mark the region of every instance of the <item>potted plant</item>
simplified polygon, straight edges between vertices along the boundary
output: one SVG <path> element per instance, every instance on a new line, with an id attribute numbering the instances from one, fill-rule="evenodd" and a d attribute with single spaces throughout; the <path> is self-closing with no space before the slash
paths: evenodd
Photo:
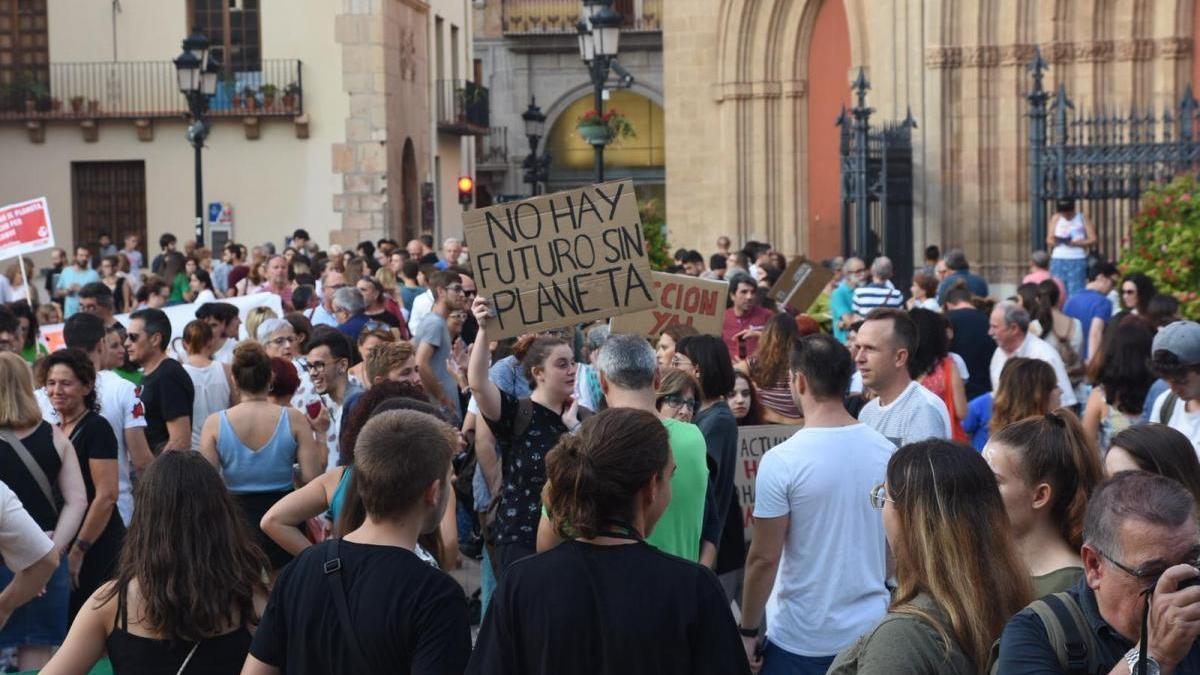
<path id="1" fill-rule="evenodd" d="M 99 101 L 95 99 L 89 99 L 87 102 L 87 110 L 89 114 L 96 114 L 99 110 Z"/>
<path id="2" fill-rule="evenodd" d="M 85 97 L 76 95 L 78 96 L 72 96 L 69 100 L 70 106 L 73 113 L 78 114 L 82 112 L 85 101 Z"/>
<path id="3" fill-rule="evenodd" d="M 248 85 L 243 88 L 242 92 L 246 109 L 251 111 L 257 109 L 257 92 L 256 88 L 250 85 Z"/>
<path id="4" fill-rule="evenodd" d="M 580 117 L 577 123 L 576 130 L 585 141 L 592 145 L 605 145 L 617 139 L 630 138 L 636 137 L 636 132 L 629 119 L 615 109 L 611 109 L 602 114 L 594 110 L 589 110 Z"/>
<path id="5" fill-rule="evenodd" d="M 61 112 L 63 104 L 63 101 L 57 97 L 53 97 L 51 100 L 51 111 L 55 113 Z"/>
<path id="6" fill-rule="evenodd" d="M 25 108 L 27 113 L 33 113 L 36 111 L 45 111 L 49 109 L 49 90 L 46 84 L 38 81 L 31 76 L 27 76 L 27 78 L 23 84 L 23 88 L 25 93 Z"/>
<path id="7" fill-rule="evenodd" d="M 278 92 L 278 86 L 268 83 L 261 86 L 259 91 L 260 91 L 263 97 L 263 106 L 264 110 L 270 110 L 274 108 L 275 98 Z"/>
<path id="8" fill-rule="evenodd" d="M 286 110 L 291 111 L 296 109 L 301 89 L 297 82 L 291 82 L 285 87 L 282 99 L 282 104 Z"/>

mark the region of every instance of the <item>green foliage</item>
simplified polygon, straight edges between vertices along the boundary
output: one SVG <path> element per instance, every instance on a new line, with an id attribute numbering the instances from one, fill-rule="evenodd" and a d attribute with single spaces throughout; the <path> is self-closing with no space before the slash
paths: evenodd
<path id="1" fill-rule="evenodd" d="M 1179 300 L 1183 317 L 1200 321 L 1200 197 L 1200 183 L 1193 175 L 1182 175 L 1168 183 L 1156 185 L 1142 195 L 1141 208 L 1131 224 L 1131 234 L 1123 244 L 1127 247 L 1121 256 L 1119 266 L 1122 273 L 1141 272 L 1150 277 L 1155 283 L 1158 292 L 1171 294 Z"/>
<path id="2" fill-rule="evenodd" d="M 643 236 L 647 246 L 648 255 L 653 270 L 662 271 L 672 264 L 666 233 L 666 223 L 661 211 L 661 206 L 658 200 L 652 198 L 639 203 L 639 210 L 643 231 Z"/>

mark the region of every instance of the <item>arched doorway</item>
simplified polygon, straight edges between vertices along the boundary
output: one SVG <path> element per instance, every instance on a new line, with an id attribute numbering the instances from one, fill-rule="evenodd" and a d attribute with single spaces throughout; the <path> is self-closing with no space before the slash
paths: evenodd
<path id="1" fill-rule="evenodd" d="M 411 138 L 407 138 L 403 148 L 401 170 L 402 208 L 401 238 L 404 242 L 421 234 L 421 198 L 418 180 L 418 175 L 414 145 Z"/>
<path id="2" fill-rule="evenodd" d="M 848 76 L 851 64 L 849 31 L 844 0 L 823 0 L 817 15 L 808 47 L 806 78 L 808 82 L 807 111 L 808 249 L 809 258 L 822 259 L 841 254 L 841 212 L 839 135 L 835 122 L 843 106 L 850 107 L 850 90 Z"/>
<path id="3" fill-rule="evenodd" d="M 614 90 L 605 104 L 605 111 L 616 110 L 629 119 L 636 132 L 636 137 L 619 140 L 606 147 L 604 158 L 606 180 L 629 177 L 634 179 L 639 199 L 657 198 L 660 202 L 665 198 L 665 159 L 663 130 L 664 116 L 662 107 L 642 94 L 628 90 Z M 593 108 L 592 94 L 588 93 L 573 101 L 555 117 L 546 141 L 552 161 L 549 171 L 549 192 L 594 183 L 594 150 L 576 131 L 576 123 L 582 115 Z"/>

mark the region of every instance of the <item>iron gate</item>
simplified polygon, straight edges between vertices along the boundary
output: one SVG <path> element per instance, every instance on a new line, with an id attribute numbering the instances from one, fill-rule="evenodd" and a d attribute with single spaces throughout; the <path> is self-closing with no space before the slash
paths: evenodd
<path id="1" fill-rule="evenodd" d="M 842 219 L 842 247 L 844 256 L 856 255 L 869 263 L 877 255 L 887 255 L 893 261 L 895 272 L 894 284 L 907 290 L 913 271 L 913 196 L 912 131 L 917 125 L 910 112 L 902 122 L 883 122 L 879 129 L 872 129 L 870 119 L 874 110 L 866 105 L 866 93 L 870 86 L 862 68 L 852 86 L 857 102 L 848 113 L 844 108 L 837 121 L 840 131 Z"/>
<path id="2" fill-rule="evenodd" d="M 1075 199 L 1077 209 L 1094 224 L 1097 232 L 1099 253 L 1107 259 L 1116 259 L 1127 240 L 1129 224 L 1138 210 L 1141 193 L 1155 182 L 1168 180 L 1179 173 L 1195 169 L 1200 159 L 1200 140 L 1197 136 L 1197 101 L 1189 85 L 1178 104 L 1164 108 L 1160 117 L 1149 107 L 1140 109 L 1135 105 L 1124 115 L 1114 107 L 1098 106 L 1088 113 L 1077 110 L 1061 83 L 1053 96 L 1042 87 L 1047 65 L 1038 50 L 1029 67 L 1034 87 L 1027 95 L 1029 124 L 1030 200 L 1033 250 L 1044 248 L 1048 223 L 1057 199 Z"/>

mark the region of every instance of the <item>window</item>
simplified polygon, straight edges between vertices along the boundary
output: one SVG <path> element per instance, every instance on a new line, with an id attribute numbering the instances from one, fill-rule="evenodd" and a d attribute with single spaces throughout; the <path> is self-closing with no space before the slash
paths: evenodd
<path id="1" fill-rule="evenodd" d="M 47 9 L 47 0 L 0 0 L 0 94 L 4 94 L 1 104 L 6 108 L 13 106 L 24 106 L 24 101 L 34 83 L 47 84 L 49 79 L 49 63 Z"/>
<path id="2" fill-rule="evenodd" d="M 210 39 L 215 54 L 225 66 L 227 72 L 256 72 L 261 71 L 260 0 L 189 0 L 191 27 Z"/>
<path id="3" fill-rule="evenodd" d="M 100 232 L 109 232 L 115 242 L 121 242 L 126 234 L 137 233 L 142 242 L 146 242 L 147 230 L 145 179 L 145 167 L 143 161 L 123 161 L 119 162 L 73 162 L 71 166 L 72 182 L 72 206 L 74 242 L 94 248 Z"/>

